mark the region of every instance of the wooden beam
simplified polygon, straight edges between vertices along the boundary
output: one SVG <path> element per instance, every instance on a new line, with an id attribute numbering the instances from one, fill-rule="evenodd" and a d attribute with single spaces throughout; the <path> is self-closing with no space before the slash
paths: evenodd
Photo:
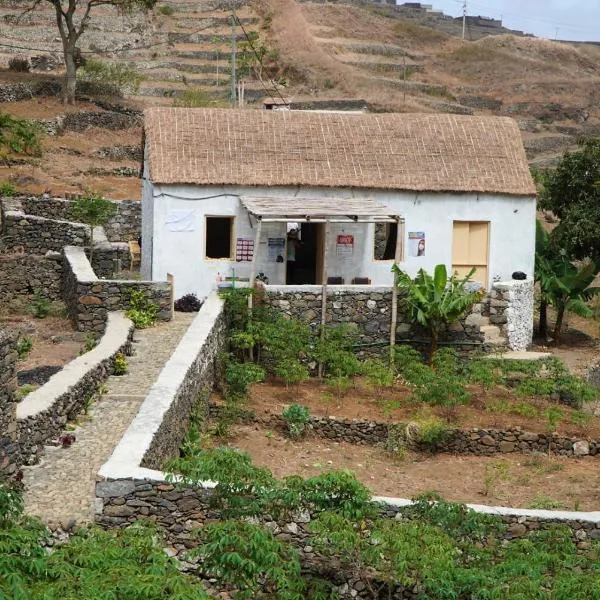
<path id="1" fill-rule="evenodd" d="M 250 274 L 249 284 L 251 292 L 248 298 L 248 305 L 249 311 L 252 311 L 253 301 L 253 295 L 254 283 L 256 275 L 256 264 L 259 247 L 260 238 L 262 226 L 262 220 L 258 218 L 256 226 L 254 240 L 254 245 L 252 258 Z"/>
<path id="2" fill-rule="evenodd" d="M 325 336 L 325 329 L 327 317 L 326 311 L 327 303 L 327 292 L 328 270 L 328 263 L 327 258 L 329 246 L 330 226 L 330 222 L 326 220 L 324 228 L 323 260 L 322 277 L 322 289 L 321 318 L 321 327 L 320 336 L 322 341 Z M 323 364 L 319 362 L 318 369 L 318 374 L 321 378 L 323 374 Z"/>
<path id="3" fill-rule="evenodd" d="M 397 319 L 398 307 L 398 296 L 397 277 L 394 271 L 392 294 L 391 320 L 390 331 L 390 364 L 393 364 L 394 360 L 394 353 L 396 338 Z M 396 241 L 394 259 L 394 265 L 397 266 L 401 261 L 403 257 L 404 235 L 404 221 L 399 219 L 398 218 L 397 224 Z"/>

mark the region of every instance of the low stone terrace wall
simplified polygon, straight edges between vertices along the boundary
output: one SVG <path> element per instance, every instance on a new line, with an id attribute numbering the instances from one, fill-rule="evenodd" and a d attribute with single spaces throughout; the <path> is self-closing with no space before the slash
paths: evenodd
<path id="1" fill-rule="evenodd" d="M 107 239 L 112 242 L 136 240 L 141 236 L 141 203 L 136 201 L 115 201 L 116 213 L 104 226 Z M 54 198 L 44 195 L 25 197 L 21 198 L 21 202 L 26 213 L 43 217 L 68 221 L 72 219 L 71 212 L 72 199 Z"/>
<path id="2" fill-rule="evenodd" d="M 3 199 L 2 227 L 0 245 L 4 252 L 24 251 L 29 254 L 43 255 L 49 251 L 61 251 L 65 245 L 89 246 L 90 236 L 90 227 L 84 224 L 26 214 L 19 200 L 15 199 Z"/>
<path id="3" fill-rule="evenodd" d="M 121 313 L 110 313 L 108 317 L 106 331 L 95 348 L 71 361 L 60 371 L 51 377 L 48 382 L 25 397 L 17 406 L 17 445 L 21 463 L 29 465 L 37 463 L 44 446 L 48 441 L 59 436 L 68 420 L 72 420 L 82 411 L 84 406 L 97 392 L 101 384 L 112 374 L 114 359 L 117 353 L 129 353 L 131 339 L 133 332 L 133 324 Z"/>
<path id="4" fill-rule="evenodd" d="M 15 332 L 3 328 L 0 332 L 0 476 L 13 474 L 17 468 L 18 460 L 18 451 L 16 443 L 17 424 L 16 415 L 16 401 L 14 395 L 14 391 L 16 387 L 16 365 L 18 357 L 15 346 L 17 339 Z"/>
<path id="5" fill-rule="evenodd" d="M 40 292 L 43 296 L 51 300 L 61 300 L 62 256 L 57 252 L 49 252 L 44 256 L 17 254 L 8 254 L 0 255 L 0 304 L 21 303 L 29 303 L 36 292 Z"/>
<path id="6" fill-rule="evenodd" d="M 82 247 L 66 246 L 63 251 L 63 281 L 62 294 L 75 327 L 80 331 L 104 331 L 107 315 L 110 311 L 127 310 L 130 306 L 130 295 L 132 290 L 142 291 L 147 299 L 159 305 L 160 309 L 159 319 L 169 321 L 172 317 L 172 285 L 167 282 L 139 281 L 135 280 L 112 280 L 98 279 Z"/>

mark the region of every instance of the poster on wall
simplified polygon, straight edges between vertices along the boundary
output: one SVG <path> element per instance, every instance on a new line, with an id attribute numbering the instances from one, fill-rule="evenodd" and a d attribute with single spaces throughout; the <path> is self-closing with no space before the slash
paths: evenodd
<path id="1" fill-rule="evenodd" d="M 282 237 L 276 237 L 274 238 L 268 238 L 268 253 L 267 258 L 269 263 L 280 263 L 284 262 L 284 256 L 286 239 Z"/>
<path id="2" fill-rule="evenodd" d="M 254 248 L 254 240 L 247 238 L 237 238 L 236 245 L 236 262 L 251 262 L 253 258 Z"/>
<path id="3" fill-rule="evenodd" d="M 409 256 L 414 257 L 420 257 L 425 256 L 425 232 L 408 232 L 408 252 Z"/>
<path id="4" fill-rule="evenodd" d="M 195 231 L 195 210 L 170 210 L 167 215 L 165 222 L 169 231 L 176 232 L 191 232 Z"/>
<path id="5" fill-rule="evenodd" d="M 336 253 L 339 258 L 350 258 L 353 256 L 354 248 L 354 236 L 349 234 L 338 234 L 336 240 Z"/>

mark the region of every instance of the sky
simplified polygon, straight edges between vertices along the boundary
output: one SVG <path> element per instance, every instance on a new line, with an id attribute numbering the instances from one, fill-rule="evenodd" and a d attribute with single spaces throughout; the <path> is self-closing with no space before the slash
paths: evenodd
<path id="1" fill-rule="evenodd" d="M 501 18 L 505 27 L 521 30 L 541 38 L 589 41 L 600 41 L 600 2 L 596 0 L 467 0 L 467 14 Z M 421 0 L 426 4 L 433 4 L 434 8 L 453 16 L 462 15 L 463 0 Z M 400 5 L 405 0 L 399 0 Z"/>

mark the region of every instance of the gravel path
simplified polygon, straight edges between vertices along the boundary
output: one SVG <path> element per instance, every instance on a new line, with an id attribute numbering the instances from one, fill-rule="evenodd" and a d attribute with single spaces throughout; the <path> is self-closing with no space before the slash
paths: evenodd
<path id="1" fill-rule="evenodd" d="M 47 446 L 39 464 L 24 468 L 24 482 L 26 487 L 24 496 L 26 511 L 30 514 L 40 517 L 44 522 L 68 528 L 77 523 L 93 522 L 96 473 L 109 456 L 136 414 L 147 393 L 188 327 L 196 313 L 175 313 L 174 320 L 149 329 L 135 331 L 132 356 L 128 358 L 129 370 L 125 376 L 111 376 L 106 383 L 106 393 L 93 403 L 88 414 L 74 432 L 77 440 L 68 448 Z"/>

